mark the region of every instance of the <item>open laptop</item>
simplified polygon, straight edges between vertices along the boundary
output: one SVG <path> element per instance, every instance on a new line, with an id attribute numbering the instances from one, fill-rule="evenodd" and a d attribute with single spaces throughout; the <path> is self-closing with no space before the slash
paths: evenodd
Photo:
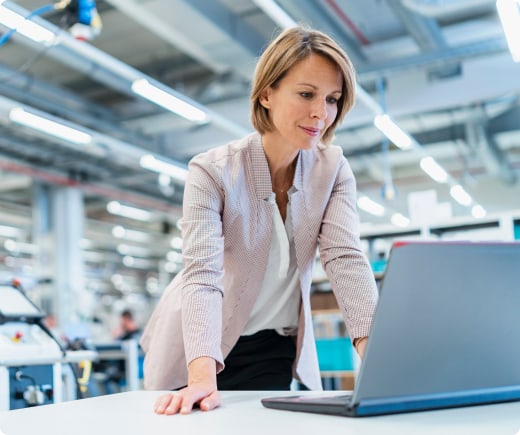
<path id="1" fill-rule="evenodd" d="M 520 243 L 456 242 L 413 242 L 393 245 L 381 289 L 380 296 L 365 355 L 352 395 L 338 392 L 325 396 L 298 396 L 265 398 L 261 401 L 265 407 L 280 409 L 357 417 L 493 403 L 520 400 L 520 279 L 518 273 L 520 266 Z"/>

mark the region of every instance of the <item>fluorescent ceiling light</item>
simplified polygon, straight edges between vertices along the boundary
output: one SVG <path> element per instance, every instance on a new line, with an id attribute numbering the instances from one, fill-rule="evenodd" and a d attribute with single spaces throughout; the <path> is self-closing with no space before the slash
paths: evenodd
<path id="1" fill-rule="evenodd" d="M 39 249 L 37 245 L 29 243 L 21 242 L 17 242 L 11 239 L 9 239 L 4 242 L 4 247 L 7 251 L 12 252 L 27 254 L 34 255 L 38 253 Z"/>
<path id="2" fill-rule="evenodd" d="M 109 213 L 133 219 L 143 221 L 150 221 L 152 217 L 152 213 L 146 210 L 124 205 L 116 201 L 110 201 L 107 205 L 107 210 Z"/>
<path id="3" fill-rule="evenodd" d="M 17 228 L 9 226 L 1 225 L 0 226 L 0 236 L 9 237 L 17 237 L 21 235 L 21 230 Z"/>
<path id="4" fill-rule="evenodd" d="M 432 157 L 428 156 L 421 159 L 420 164 L 421 169 L 425 172 L 435 181 L 439 183 L 446 183 L 448 180 L 448 175 L 446 172 Z"/>
<path id="5" fill-rule="evenodd" d="M 167 260 L 170 262 L 179 263 L 177 264 L 182 264 L 183 258 L 182 254 L 178 253 L 180 252 L 173 251 L 169 251 L 166 256 Z"/>
<path id="6" fill-rule="evenodd" d="M 185 182 L 187 178 L 188 173 L 187 169 L 177 165 L 161 160 L 150 154 L 142 156 L 140 160 L 140 164 L 143 168 L 159 173 L 168 175 L 180 181 Z"/>
<path id="7" fill-rule="evenodd" d="M 164 108 L 173 112 L 191 121 L 198 122 L 204 122 L 208 120 L 207 114 L 201 109 L 153 85 L 146 79 L 137 79 L 132 84 L 131 88 L 133 92 L 159 105 Z"/>
<path id="8" fill-rule="evenodd" d="M 376 216 L 383 216 L 385 213 L 385 208 L 381 205 L 376 202 L 365 196 L 361 196 L 363 197 L 359 197 L 357 201 L 358 207 L 367 212 Z"/>
<path id="9" fill-rule="evenodd" d="M 481 205 L 477 204 L 472 207 L 472 211 L 471 212 L 473 217 L 476 218 L 481 218 L 485 217 L 487 213 L 486 211 Z"/>
<path id="10" fill-rule="evenodd" d="M 9 118 L 12 122 L 38 130 L 44 133 L 73 143 L 86 145 L 92 142 L 92 136 L 86 133 L 81 131 L 43 117 L 26 111 L 22 107 L 12 108 L 9 114 Z"/>
<path id="11" fill-rule="evenodd" d="M 460 204 L 464 206 L 468 206 L 472 204 L 472 200 L 471 196 L 467 193 L 461 185 L 454 185 L 450 190 L 450 195 Z"/>
<path id="12" fill-rule="evenodd" d="M 153 262 L 153 261 L 145 259 L 140 258 L 136 258 L 127 255 L 123 257 L 123 264 L 127 267 L 129 267 L 141 269 L 149 269 L 155 266 L 157 265 Z"/>
<path id="13" fill-rule="evenodd" d="M 10 29 L 14 30 L 18 33 L 36 42 L 40 43 L 49 44 L 53 41 L 55 37 L 54 33 L 30 20 L 26 20 L 24 17 L 2 5 L 0 1 L 0 24 Z"/>
<path id="14" fill-rule="evenodd" d="M 410 224 L 410 219 L 409 219 L 400 213 L 394 213 L 391 217 L 391 223 L 396 226 L 402 227 L 404 228 L 409 226 Z"/>
<path id="15" fill-rule="evenodd" d="M 172 274 L 175 273 L 177 273 L 182 267 L 182 266 L 176 263 L 172 262 L 168 262 L 163 265 L 165 271 Z"/>
<path id="16" fill-rule="evenodd" d="M 520 62 L 520 0 L 497 0 L 496 5 L 508 45 L 510 51 L 513 59 L 516 62 Z"/>
<path id="17" fill-rule="evenodd" d="M 170 245 L 173 249 L 182 250 L 183 245 L 183 241 L 181 237 L 175 236 L 170 240 Z"/>
<path id="18" fill-rule="evenodd" d="M 122 255 L 129 255 L 133 257 L 140 257 L 145 258 L 150 256 L 150 250 L 147 248 L 135 246 L 125 244 L 121 244 L 117 246 L 117 251 Z"/>
<path id="19" fill-rule="evenodd" d="M 120 225 L 112 227 L 112 235 L 116 238 L 122 238 L 138 242 L 148 242 L 151 238 L 149 234 L 145 232 L 135 230 L 127 229 Z"/>
<path id="20" fill-rule="evenodd" d="M 406 133 L 386 114 L 382 114 L 380 115 L 376 115 L 373 122 L 376 127 L 389 139 L 398 147 L 404 150 L 408 150 L 413 147 L 413 143 L 411 137 Z"/>
<path id="21" fill-rule="evenodd" d="M 276 23 L 283 29 L 294 27 L 297 24 L 274 0 L 253 0 L 256 5 L 267 15 Z"/>

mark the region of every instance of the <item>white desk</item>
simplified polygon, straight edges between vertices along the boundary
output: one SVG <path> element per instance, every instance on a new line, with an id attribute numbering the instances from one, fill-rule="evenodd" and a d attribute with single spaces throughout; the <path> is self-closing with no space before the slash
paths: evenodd
<path id="1" fill-rule="evenodd" d="M 189 415 L 164 416 L 154 414 L 152 409 L 154 400 L 161 392 L 135 391 L 112 395 L 0 413 L 0 430 L 6 435 L 26 435 L 34 433 L 40 435 L 111 435 L 115 434 L 136 435 L 208 434 L 237 435 L 318 434 L 340 433 L 344 435 L 430 435 L 434 434 L 451 435 L 517 435 L 520 428 L 520 402 L 379 417 L 357 418 L 340 417 L 266 409 L 259 403 L 262 397 L 280 394 L 267 392 L 222 392 L 224 406 L 211 412 L 196 411 Z"/>

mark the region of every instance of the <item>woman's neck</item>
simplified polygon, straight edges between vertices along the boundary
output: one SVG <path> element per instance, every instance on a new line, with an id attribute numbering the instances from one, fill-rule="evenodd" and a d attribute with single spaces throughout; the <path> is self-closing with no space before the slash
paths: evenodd
<path id="1" fill-rule="evenodd" d="M 291 149 L 285 146 L 274 143 L 264 136 L 262 143 L 263 147 L 268 163 L 273 186 L 278 185 L 286 186 L 288 183 L 292 184 L 299 150 Z"/>

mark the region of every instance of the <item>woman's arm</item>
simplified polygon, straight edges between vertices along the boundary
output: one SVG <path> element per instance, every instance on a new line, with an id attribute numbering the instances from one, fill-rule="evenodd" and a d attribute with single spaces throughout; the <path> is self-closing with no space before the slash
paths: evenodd
<path id="1" fill-rule="evenodd" d="M 185 187 L 181 225 L 183 238 L 183 281 L 180 290 L 182 294 L 182 332 L 188 372 L 187 386 L 175 392 L 164 395 L 158 398 L 155 404 L 155 412 L 159 414 L 188 414 L 197 403 L 203 411 L 214 409 L 220 405 L 220 398 L 217 390 L 216 373 L 224 367 L 221 349 L 223 252 L 222 211 L 224 196 L 216 174 L 212 172 L 211 164 L 207 162 L 203 156 L 198 156 L 190 164 L 189 176 Z"/>
<path id="2" fill-rule="evenodd" d="M 347 327 L 349 335 L 354 339 L 365 337 L 369 335 L 378 295 L 374 275 L 365 254 L 362 250 L 359 234 L 359 219 L 356 207 L 356 186 L 354 176 L 346 160 L 342 157 L 323 218 L 319 238 L 319 245 L 321 261 L 335 295 Z M 357 346 L 358 353 L 364 353 L 365 342 Z"/>

